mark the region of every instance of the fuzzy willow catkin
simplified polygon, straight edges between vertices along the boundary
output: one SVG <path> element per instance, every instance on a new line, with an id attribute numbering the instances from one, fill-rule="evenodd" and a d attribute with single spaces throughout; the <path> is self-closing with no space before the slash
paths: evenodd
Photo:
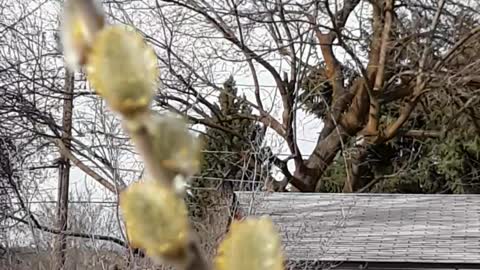
<path id="1" fill-rule="evenodd" d="M 61 43 L 66 65 L 72 71 L 76 71 L 81 67 L 86 64 L 92 44 L 95 41 L 96 35 L 106 24 L 104 11 L 97 0 L 67 0 L 64 4 L 64 10 L 61 22 Z"/>
<path id="2" fill-rule="evenodd" d="M 107 26 L 98 34 L 93 44 L 87 65 L 87 75 L 90 82 L 93 87 L 107 102 L 112 110 L 120 113 L 126 118 L 132 117 L 147 110 L 152 102 L 153 96 L 157 86 L 157 80 L 159 73 L 157 66 L 157 58 L 152 48 L 147 45 L 141 35 L 133 30 L 123 26 Z"/>
<path id="3" fill-rule="evenodd" d="M 186 249 L 189 239 L 189 227 L 186 207 L 183 201 L 170 189 L 162 185 L 156 181 L 146 181 L 133 184 L 120 195 L 120 204 L 126 223 L 129 239 L 134 246 L 139 247 L 145 250 L 149 256 L 156 258 L 162 258 L 167 261 L 178 261 L 186 256 Z"/>
<path id="4" fill-rule="evenodd" d="M 281 241 L 279 235 L 270 219 L 266 217 L 256 219 L 250 218 L 232 223 L 230 231 L 220 245 L 218 249 L 218 254 L 215 260 L 215 270 L 242 270 L 246 269 L 253 270 L 284 270 L 284 260 L 282 252 Z"/>

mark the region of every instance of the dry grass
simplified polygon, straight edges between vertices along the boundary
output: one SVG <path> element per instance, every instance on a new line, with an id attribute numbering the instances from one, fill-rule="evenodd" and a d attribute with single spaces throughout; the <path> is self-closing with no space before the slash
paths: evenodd
<path id="1" fill-rule="evenodd" d="M 129 254 L 119 252 L 88 249 L 72 249 L 68 250 L 66 264 L 64 269 L 73 270 L 121 270 L 134 269 L 136 270 L 165 269 L 161 267 L 155 267 L 147 258 L 134 258 L 129 264 Z M 0 258 L 0 270 L 48 270 L 52 269 L 53 255 L 51 251 L 38 251 L 31 249 L 12 249 L 6 254 Z"/>

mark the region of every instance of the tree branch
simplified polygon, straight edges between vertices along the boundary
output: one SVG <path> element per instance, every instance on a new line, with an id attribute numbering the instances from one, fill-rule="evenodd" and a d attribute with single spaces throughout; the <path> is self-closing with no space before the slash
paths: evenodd
<path id="1" fill-rule="evenodd" d="M 37 220 L 33 219 L 33 224 L 35 228 L 46 232 L 58 235 L 63 235 L 71 237 L 83 238 L 95 240 L 100 240 L 112 242 L 123 247 L 128 248 L 130 247 L 126 242 L 122 240 L 115 237 L 95 234 L 91 234 L 75 232 L 58 230 L 39 224 Z M 17 217 L 11 215 L 7 215 L 7 217 L 18 222 L 28 225 L 30 225 L 29 222 Z"/>
<path id="2" fill-rule="evenodd" d="M 73 155 L 70 150 L 66 148 L 66 147 L 60 139 L 55 139 L 55 143 L 59 149 L 61 153 L 65 156 L 84 172 L 110 191 L 115 194 L 116 194 L 121 191 L 119 190 L 118 190 L 116 186 L 98 174 Z M 125 187 L 120 187 L 121 190 Z"/>
<path id="3" fill-rule="evenodd" d="M 431 79 L 424 79 L 424 70 L 427 57 L 430 50 L 430 48 L 427 44 L 424 49 L 420 60 L 419 67 L 417 74 L 415 87 L 411 98 L 409 102 L 402 109 L 399 116 L 396 121 L 389 125 L 385 130 L 384 134 L 381 139 L 383 141 L 387 141 L 393 138 L 397 134 L 399 130 L 403 125 L 409 118 L 411 113 L 415 109 L 416 105 L 424 91 L 426 86 Z M 440 2 L 435 16 L 432 22 L 431 27 L 431 35 L 430 39 L 433 39 L 434 34 L 436 29 L 446 1 L 444 0 L 440 0 Z M 435 67 L 439 67 L 441 62 L 438 62 Z M 447 58 L 452 53 L 447 53 Z M 454 46 L 455 49 L 459 47 Z"/>
<path id="4" fill-rule="evenodd" d="M 386 57 L 389 50 L 390 38 L 390 33 L 392 28 L 393 18 L 393 0 L 387 0 L 385 6 L 384 10 L 385 16 L 385 21 L 383 29 L 380 48 L 378 65 L 377 69 L 372 93 L 370 96 L 370 107 L 368 121 L 365 129 L 367 135 L 372 135 L 377 138 L 379 122 L 380 112 L 380 105 L 379 98 L 383 92 Z"/>

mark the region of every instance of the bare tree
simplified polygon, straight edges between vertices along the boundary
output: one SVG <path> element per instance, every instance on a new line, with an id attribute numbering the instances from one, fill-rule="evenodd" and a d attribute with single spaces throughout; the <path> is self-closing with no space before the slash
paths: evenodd
<path id="1" fill-rule="evenodd" d="M 459 17 L 475 19 L 475 9 L 456 1 L 422 2 L 400 1 L 255 1 L 229 1 L 221 2 L 168 0 L 156 2 L 154 6 L 147 2 L 142 3 L 160 17 L 159 29 L 145 30 L 145 35 L 158 50 L 160 60 L 168 71 L 161 76 L 165 86 L 173 91 L 165 91 L 159 94 L 160 104 L 172 108 L 182 104 L 193 122 L 215 127 L 206 111 L 216 115 L 222 113 L 212 104 L 208 96 L 222 91 L 217 83 L 214 69 L 220 65 L 231 65 L 243 75 L 250 71 L 253 94 L 249 101 L 255 112 L 241 117 L 254 119 L 272 130 L 286 142 L 295 165 L 293 174 L 284 168 L 285 179 L 275 190 L 284 190 L 288 182 L 300 191 L 316 191 L 322 184 L 321 178 L 338 155 L 342 156 L 346 173 L 343 192 L 358 191 L 370 182 L 361 180 L 360 165 L 366 162 L 368 149 L 404 138 L 439 138 L 443 131 L 439 129 L 428 130 L 412 128 L 411 124 L 417 114 L 429 115 L 417 106 L 441 92 L 445 100 L 467 86 L 470 97 L 476 96 L 475 88 L 478 60 L 458 65 L 452 63 L 479 34 L 478 26 L 459 33 Z M 312 154 L 305 158 L 298 145 L 297 129 L 302 123 L 298 117 L 302 107 L 318 116 L 325 124 L 318 132 L 317 142 Z M 273 81 L 281 103 L 281 114 L 271 114 L 271 106 L 265 104 L 260 71 L 266 72 Z M 452 90 L 445 94 L 442 90 L 447 84 Z M 280 65 L 284 63 L 289 66 L 281 72 Z M 211 89 L 207 94 L 201 94 L 204 88 Z M 354 143 L 363 138 L 360 144 Z"/>
<path id="2" fill-rule="evenodd" d="M 68 198 L 68 177 L 73 176 L 74 183 L 86 176 L 91 184 L 99 190 L 97 195 L 108 196 L 115 200 L 119 190 L 125 187 L 126 183 L 138 178 L 141 167 L 130 147 L 124 143 L 127 139 L 120 131 L 119 124 L 111 114 L 105 113 L 104 106 L 87 88 L 84 78 L 80 75 L 75 77 L 65 71 L 58 41 L 58 12 L 61 8 L 57 3 L 49 1 L 34 1 L 27 3 L 12 1 L 3 1 L 0 6 L 4 15 L 0 20 L 0 29 L 3 37 L 0 43 L 0 85 L 1 139 L 10 141 L 9 154 L 2 155 L 2 163 L 17 160 L 9 175 L 14 178 L 2 177 L 2 185 L 15 192 L 8 193 L 8 200 L 13 201 L 16 211 L 5 211 L 8 224 L 15 224 L 15 230 L 23 231 L 26 239 L 18 239 L 19 243 L 31 241 L 38 249 L 51 248 L 51 242 L 40 239 L 38 235 L 47 234 L 58 235 L 57 250 L 61 269 L 64 259 L 65 237 L 73 237 L 93 239 L 102 239 L 123 247 L 129 246 L 125 238 L 104 232 L 90 234 L 79 231 L 72 231 L 67 228 Z M 60 185 L 58 217 L 60 222 L 56 222 L 49 216 L 42 216 L 37 207 L 43 200 L 46 204 L 55 197 L 50 188 L 56 182 Z M 111 222 L 121 227 L 120 219 Z M 78 109 L 73 111 L 74 103 Z M 70 188 L 70 193 L 77 190 Z"/>

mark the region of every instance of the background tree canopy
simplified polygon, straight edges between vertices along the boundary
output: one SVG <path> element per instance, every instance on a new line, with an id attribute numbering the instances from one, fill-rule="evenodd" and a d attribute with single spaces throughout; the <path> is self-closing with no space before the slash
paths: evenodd
<path id="1" fill-rule="evenodd" d="M 185 33 L 182 26 L 195 22 L 207 25 L 207 34 L 193 30 L 188 32 L 206 53 L 210 61 L 231 62 L 255 83 L 246 105 L 251 111 L 238 113 L 237 117 L 250 118 L 272 131 L 287 145 L 295 165 L 293 171 L 286 169 L 285 160 L 270 158 L 273 164 L 282 169 L 284 180 L 269 186 L 276 190 L 284 190 L 288 182 L 299 191 L 347 192 L 468 193 L 477 191 L 476 163 L 478 154 L 477 91 L 480 83 L 478 46 L 479 30 L 478 4 L 455 1 L 341 1 L 341 3 L 325 1 L 245 2 L 209 5 L 207 1 L 165 1 L 165 9 L 176 7 L 179 14 L 189 14 L 193 16 L 162 26 L 172 30 L 168 36 L 172 43 L 158 43 L 169 59 L 177 59 L 178 67 L 163 79 L 170 88 L 179 87 L 188 96 L 199 92 L 192 84 L 217 90 L 220 96 L 226 93 L 204 73 L 214 71 L 199 61 L 196 54 L 190 62 L 184 61 L 185 50 L 175 47 L 175 32 L 179 36 Z M 305 119 L 299 118 L 305 112 L 323 121 L 324 127 L 311 131 L 319 134 L 312 154 L 301 153 L 299 145 L 298 129 Z M 268 74 L 275 83 L 279 113 L 272 113 L 264 99 L 266 93 L 262 92 L 262 82 L 266 77 L 262 72 Z M 208 125 L 217 117 L 212 114 L 226 114 L 206 99 L 192 106 L 199 111 L 210 111 L 210 115 L 201 117 L 191 116 L 192 121 Z M 205 35 L 215 36 L 219 41 L 205 41 Z M 218 131 L 228 137 L 229 130 Z M 282 62 L 289 67 L 280 71 Z M 173 63 L 160 60 L 167 65 Z"/>

